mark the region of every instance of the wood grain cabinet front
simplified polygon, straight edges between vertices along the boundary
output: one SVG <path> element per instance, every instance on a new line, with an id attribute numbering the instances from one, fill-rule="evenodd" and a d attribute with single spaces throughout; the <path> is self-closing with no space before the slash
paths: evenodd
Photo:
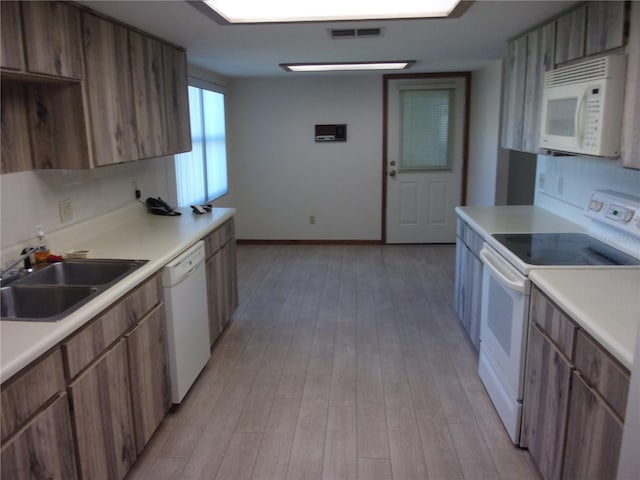
<path id="1" fill-rule="evenodd" d="M 187 68 L 187 57 L 184 51 L 165 44 L 163 50 L 164 95 L 166 118 L 166 135 L 165 154 L 171 154 L 190 151 L 192 147 L 189 110 Z"/>
<path id="2" fill-rule="evenodd" d="M 556 21 L 555 63 L 560 64 L 583 57 L 585 49 L 584 41 L 586 26 L 586 5 L 582 5 L 566 13 L 559 17 Z"/>
<path id="3" fill-rule="evenodd" d="M 82 13 L 83 36 L 86 70 L 86 80 L 83 84 L 89 112 L 90 135 L 92 143 L 94 166 L 102 166 L 139 159 L 138 144 L 138 135 L 134 107 L 134 96 L 131 82 L 128 37 L 128 30 L 123 26 L 89 13 Z"/>
<path id="4" fill-rule="evenodd" d="M 629 371 L 574 322 L 534 285 L 531 297 L 530 324 L 527 353 L 521 446 L 528 448 L 534 461 L 545 480 L 570 480 L 581 479 L 588 480 L 615 479 L 622 436 L 624 416 L 629 385 Z"/>
<path id="5" fill-rule="evenodd" d="M 156 157 L 166 153 L 166 120 L 164 96 L 165 92 L 163 64 L 163 44 L 156 40 L 136 32 L 130 31 L 129 36 L 131 71 L 135 109 L 135 115 L 138 132 L 138 153 L 140 158 Z"/>
<path id="6" fill-rule="evenodd" d="M 528 448 L 537 466 L 545 480 L 560 480 L 563 462 L 563 451 L 569 404 L 569 391 L 571 376 L 571 364 L 557 348 L 550 339 L 543 334 L 539 327 L 532 323 L 530 327 L 527 354 L 522 432 L 521 446 Z"/>
<path id="7" fill-rule="evenodd" d="M 83 52 L 81 38 L 80 13 L 77 8 L 64 2 L 54 1 L 36 1 L 32 2 L 22 2 L 22 9 L 26 57 L 26 70 L 31 73 L 45 74 L 57 77 L 81 80 L 84 76 Z"/>
<path id="8" fill-rule="evenodd" d="M 1 5 L 0 26 L 0 33 L 1 37 L 0 46 L 0 66 L 2 69 L 15 70 L 19 71 L 24 69 L 24 50 L 22 40 L 22 26 L 20 10 L 20 3 L 24 3 L 17 1 L 3 1 Z"/>
<path id="9" fill-rule="evenodd" d="M 627 66 L 627 73 L 623 122 L 621 159 L 623 167 L 640 169 L 640 137 L 638 133 L 640 129 L 640 2 L 632 2 L 630 14 L 630 32 L 628 45 Z"/>
<path id="10" fill-rule="evenodd" d="M 230 219 L 204 238 L 206 251 L 207 300 L 208 304 L 210 339 L 211 346 L 230 320 L 238 304 L 236 245 L 234 234 L 234 220 Z"/>
<path id="11" fill-rule="evenodd" d="M 76 435 L 79 470 L 82 479 L 102 479 L 119 480 L 124 478 L 136 459 L 130 385 L 126 346 L 124 339 L 118 342 L 69 386 Z"/>
<path id="12" fill-rule="evenodd" d="M 164 303 L 160 303 L 140 321 L 138 325 L 126 337 L 131 387 L 133 420 L 135 428 L 135 438 L 136 450 L 139 455 L 163 419 L 171 404 L 166 349 L 166 341 L 164 307 Z"/>
<path id="13" fill-rule="evenodd" d="M 482 271 L 483 265 L 479 257 L 479 253 L 484 243 L 482 237 L 478 234 L 462 220 L 458 218 L 456 245 L 456 269 L 454 293 L 454 306 L 462 326 L 477 351 L 480 345 L 481 305 L 482 287 Z"/>
<path id="14" fill-rule="evenodd" d="M 2 479 L 21 480 L 45 479 L 50 480 L 73 480 L 77 478 L 76 466 L 72 433 L 67 395 L 63 393 L 57 397 L 55 401 L 43 410 L 6 444 L 2 446 L 1 461 L 1 475 Z"/>
<path id="15" fill-rule="evenodd" d="M 56 479 L 63 480 L 76 478 L 75 459 L 68 402 L 65 392 L 62 358 L 59 347 L 57 348 L 2 385 L 0 402 L 2 430 L 1 469 L 1 477 L 8 479 Z"/>
<path id="16" fill-rule="evenodd" d="M 596 480 L 615 479 L 622 440 L 623 424 L 619 417 L 612 411 L 597 392 L 587 384 L 582 376 L 574 370 L 572 386 L 563 477 L 566 480 L 580 479 L 585 480 Z"/>

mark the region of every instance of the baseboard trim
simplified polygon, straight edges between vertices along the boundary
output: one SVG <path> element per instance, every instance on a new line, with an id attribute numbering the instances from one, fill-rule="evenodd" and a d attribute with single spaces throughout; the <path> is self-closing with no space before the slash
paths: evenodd
<path id="1" fill-rule="evenodd" d="M 279 240 L 257 239 L 236 239 L 236 243 L 239 245 L 382 245 L 382 240 Z"/>

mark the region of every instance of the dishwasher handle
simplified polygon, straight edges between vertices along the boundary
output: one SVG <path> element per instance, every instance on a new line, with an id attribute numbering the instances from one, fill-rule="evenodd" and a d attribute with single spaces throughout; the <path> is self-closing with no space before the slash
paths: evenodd
<path id="1" fill-rule="evenodd" d="M 488 268 L 495 278 L 499 280 L 504 286 L 519 293 L 524 294 L 527 283 L 527 279 L 513 268 L 513 267 L 491 250 L 485 246 L 479 252 L 485 266 Z"/>

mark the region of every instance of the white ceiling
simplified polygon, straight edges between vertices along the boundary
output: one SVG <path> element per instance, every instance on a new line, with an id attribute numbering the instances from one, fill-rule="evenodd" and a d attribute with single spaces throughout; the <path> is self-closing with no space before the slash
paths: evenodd
<path id="1" fill-rule="evenodd" d="M 379 21 L 254 25 L 219 25 L 183 0 L 153 1 L 79 1 L 95 10 L 186 48 L 189 63 L 221 75 L 231 77 L 289 75 L 311 75 L 307 73 L 287 73 L 279 67 L 279 63 L 362 61 L 417 60 L 410 72 L 426 72 L 473 69 L 487 61 L 502 58 L 506 40 L 538 24 L 576 2 L 568 1 L 512 1 L 476 0 L 460 19 Z M 332 28 L 362 28 L 383 27 L 383 35 L 378 38 L 365 38 L 332 40 L 327 31 Z"/>

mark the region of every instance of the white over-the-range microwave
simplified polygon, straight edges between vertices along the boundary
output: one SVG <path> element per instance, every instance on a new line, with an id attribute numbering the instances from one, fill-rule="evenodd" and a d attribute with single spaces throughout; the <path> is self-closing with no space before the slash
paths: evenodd
<path id="1" fill-rule="evenodd" d="M 620 156 L 620 143 L 624 97 L 626 66 L 626 55 L 609 55 L 563 67 L 550 71 L 545 74 L 541 115 L 540 148 L 569 153 L 608 157 Z"/>

